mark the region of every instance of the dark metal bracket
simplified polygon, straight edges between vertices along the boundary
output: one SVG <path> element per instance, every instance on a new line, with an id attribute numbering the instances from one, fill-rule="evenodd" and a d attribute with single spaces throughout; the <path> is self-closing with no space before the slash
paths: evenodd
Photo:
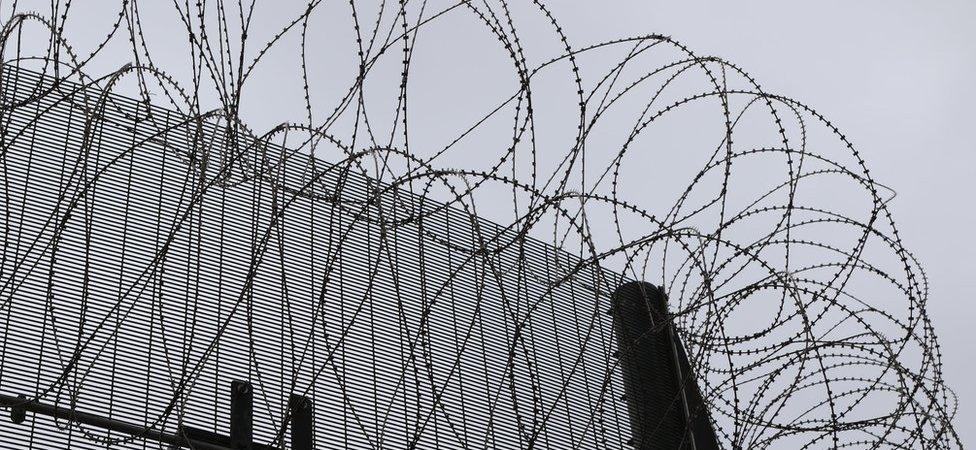
<path id="1" fill-rule="evenodd" d="M 14 396 L 0 394 L 0 407 L 10 408 L 10 420 L 16 424 L 24 423 L 29 412 L 34 414 L 69 420 L 73 422 L 99 428 L 169 445 L 171 449 L 188 448 L 204 450 L 271 450 L 281 448 L 262 444 L 253 443 L 253 388 L 249 382 L 236 380 L 231 383 L 230 428 L 229 436 L 190 427 L 181 426 L 176 433 L 169 433 L 126 422 L 76 410 L 29 400 L 24 395 Z M 291 430 L 292 450 L 311 450 L 314 430 L 313 423 L 314 413 L 311 400 L 303 396 L 292 394 L 289 399 L 289 414 L 291 418 Z"/>

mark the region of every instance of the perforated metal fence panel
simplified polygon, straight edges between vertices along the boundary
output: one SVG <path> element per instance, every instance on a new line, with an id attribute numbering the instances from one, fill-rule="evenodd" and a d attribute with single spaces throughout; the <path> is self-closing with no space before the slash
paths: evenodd
<path id="1" fill-rule="evenodd" d="M 2 73 L 2 218 L 5 233 L 0 270 L 0 394 L 60 407 L 60 418 L 28 413 L 22 423 L 0 420 L 0 446 L 7 448 L 167 448 L 152 433 L 180 433 L 190 428 L 229 435 L 232 381 L 244 379 L 253 385 L 253 434 L 255 443 L 290 449 L 289 398 L 296 394 L 312 401 L 315 448 L 622 448 L 630 438 L 627 407 L 614 357 L 610 295 L 623 279 L 595 265 L 454 206 L 448 208 L 402 186 L 385 186 L 359 174 L 351 162 L 318 160 L 248 136 L 216 121 L 194 119 L 97 89 L 6 66 Z M 142 437 L 68 420 L 74 410 L 144 427 Z"/>

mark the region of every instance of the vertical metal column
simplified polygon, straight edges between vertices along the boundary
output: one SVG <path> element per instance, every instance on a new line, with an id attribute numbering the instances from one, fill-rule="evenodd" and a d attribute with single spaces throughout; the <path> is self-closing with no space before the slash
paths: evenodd
<path id="1" fill-rule="evenodd" d="M 253 390 L 251 384 L 245 381 L 234 380 L 231 384 L 230 421 L 230 440 L 232 447 L 240 449 L 250 449 L 253 441 Z"/>
<path id="2" fill-rule="evenodd" d="M 631 282 L 620 286 L 613 295 L 613 314 L 632 435 L 631 443 L 638 450 L 661 449 L 718 450 L 717 442 L 684 350 L 667 316 L 666 296 L 660 288 L 644 282 Z"/>
<path id="3" fill-rule="evenodd" d="M 292 394 L 289 400 L 289 410 L 291 418 L 291 450 L 313 450 L 313 409 L 311 400 L 303 396 Z"/>

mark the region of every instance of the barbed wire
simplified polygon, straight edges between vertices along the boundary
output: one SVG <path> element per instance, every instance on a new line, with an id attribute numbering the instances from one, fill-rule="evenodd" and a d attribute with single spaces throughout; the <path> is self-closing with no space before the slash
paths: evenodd
<path id="1" fill-rule="evenodd" d="M 271 6 L 283 24 L 275 31 L 269 6 L 246 1 L 155 4 L 125 0 L 113 6 L 107 32 L 79 52 L 69 38 L 91 6 L 53 0 L 47 12 L 26 12 L 18 1 L 0 10 L 7 18 L 0 35 L 5 236 L 0 288 L 4 343 L 0 360 L 0 392 L 140 421 L 146 436 L 115 435 L 62 417 L 50 429 L 41 424 L 5 434 L 17 445 L 137 448 L 152 431 L 190 424 L 222 426 L 219 395 L 224 378 L 244 376 L 256 383 L 257 420 L 271 423 L 262 436 L 274 447 L 286 443 L 287 391 L 315 399 L 318 444 L 339 447 L 620 448 L 630 439 L 608 308 L 610 294 L 625 279 L 660 284 L 723 448 L 961 448 L 952 424 L 957 399 L 943 381 L 940 347 L 926 311 L 928 283 L 920 263 L 901 241 L 889 205 L 895 191 L 874 180 L 860 152 L 836 125 L 806 103 L 767 91 L 745 70 L 719 57 L 699 55 L 669 36 L 650 34 L 579 46 L 542 1 L 326 3 Z M 256 132 L 278 93 L 297 88 L 288 121 Z M 447 69 L 471 76 L 470 98 L 452 98 L 451 83 L 466 83 Z M 341 23 L 344 41 L 322 37 Z M 293 60 L 278 58 L 276 51 L 297 51 Z"/>

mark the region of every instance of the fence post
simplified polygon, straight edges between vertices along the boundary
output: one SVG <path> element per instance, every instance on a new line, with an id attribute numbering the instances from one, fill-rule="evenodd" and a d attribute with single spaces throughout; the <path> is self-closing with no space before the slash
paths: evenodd
<path id="1" fill-rule="evenodd" d="M 313 450 L 313 407 L 310 399 L 300 395 L 292 394 L 289 400 L 289 410 L 291 417 L 291 450 Z"/>
<path id="2" fill-rule="evenodd" d="M 708 450 L 718 449 L 717 441 L 685 352 L 668 316 L 666 296 L 662 289 L 645 282 L 629 282 L 618 287 L 612 298 L 614 325 L 631 427 L 631 443 L 637 450 L 662 449 Z"/>

